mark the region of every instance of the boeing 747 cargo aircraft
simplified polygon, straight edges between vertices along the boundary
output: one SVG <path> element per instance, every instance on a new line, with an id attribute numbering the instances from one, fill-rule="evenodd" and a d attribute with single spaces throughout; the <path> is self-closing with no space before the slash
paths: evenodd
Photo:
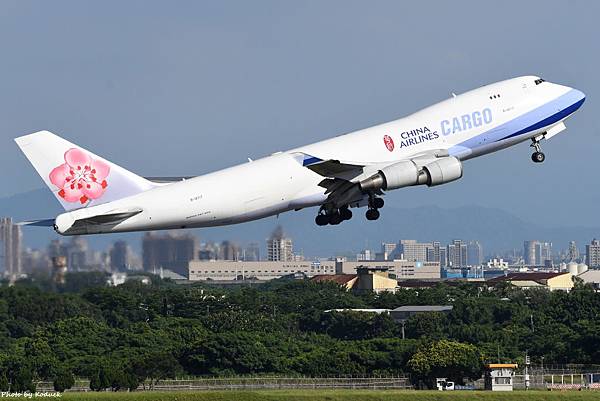
<path id="1" fill-rule="evenodd" d="M 565 120 L 583 105 L 586 96 L 579 90 L 546 81 L 536 76 L 524 76 L 492 84 L 458 95 L 397 120 L 287 151 L 275 153 L 267 157 L 201 176 L 160 178 L 141 177 L 47 131 L 42 131 L 16 138 L 16 142 L 66 211 L 52 219 L 31 221 L 26 224 L 52 226 L 59 234 L 72 235 L 204 227 L 235 224 L 304 208 L 317 207 L 316 225 L 336 225 L 353 217 L 353 208 L 366 207 L 366 220 L 378 220 L 385 192 L 415 185 L 437 186 L 459 179 L 463 174 L 463 163 L 467 160 L 527 141 L 533 149 L 532 160 L 539 164 L 545 160 L 540 143 L 565 130 Z"/>

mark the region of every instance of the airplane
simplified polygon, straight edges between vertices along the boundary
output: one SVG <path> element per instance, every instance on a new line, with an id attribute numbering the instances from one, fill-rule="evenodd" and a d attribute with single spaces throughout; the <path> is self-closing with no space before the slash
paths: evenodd
<path id="1" fill-rule="evenodd" d="M 61 235 L 72 235 L 208 227 L 235 224 L 311 207 L 319 207 L 315 220 L 318 226 L 337 225 L 352 218 L 352 208 L 366 207 L 366 219 L 371 221 L 379 219 L 385 192 L 405 187 L 418 185 L 437 186 L 462 178 L 464 161 L 527 141 L 531 141 L 533 163 L 542 163 L 545 159 L 540 143 L 565 130 L 565 120 L 581 107 L 586 96 L 579 90 L 546 81 L 538 76 L 523 76 L 487 85 L 452 97 L 400 119 L 265 157 L 201 176 L 179 177 L 142 177 L 45 130 L 19 137 L 14 140 L 65 210 L 53 219 L 33 220 L 22 224 L 53 227 Z"/>

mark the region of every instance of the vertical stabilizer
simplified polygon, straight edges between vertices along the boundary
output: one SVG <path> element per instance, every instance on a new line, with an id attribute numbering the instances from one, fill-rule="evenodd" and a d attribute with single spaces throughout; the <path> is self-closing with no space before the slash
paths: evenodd
<path id="1" fill-rule="evenodd" d="M 139 193 L 150 189 L 157 185 L 68 141 L 47 131 L 42 131 L 23 136 L 15 139 L 16 143 L 61 204 L 66 211 L 106 203 Z"/>

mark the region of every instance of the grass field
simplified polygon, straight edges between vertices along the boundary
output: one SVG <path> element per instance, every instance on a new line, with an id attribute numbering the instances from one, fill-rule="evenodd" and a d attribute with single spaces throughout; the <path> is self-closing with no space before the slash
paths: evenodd
<path id="1" fill-rule="evenodd" d="M 510 393 L 495 393 L 480 391 L 458 391 L 454 392 L 377 390 L 373 391 L 367 390 L 266 390 L 258 391 L 245 391 L 157 392 L 112 393 L 108 392 L 98 393 L 65 393 L 62 399 L 69 400 L 100 401 L 174 401 L 211 400 L 260 401 L 264 400 L 273 401 L 283 400 L 288 401 L 356 401 L 360 400 L 375 401 L 434 401 L 438 400 L 459 401 L 466 400 L 499 401 L 519 401 L 558 400 L 577 401 L 600 400 L 600 392 L 588 391 L 551 392 L 547 391 L 517 391 Z"/>

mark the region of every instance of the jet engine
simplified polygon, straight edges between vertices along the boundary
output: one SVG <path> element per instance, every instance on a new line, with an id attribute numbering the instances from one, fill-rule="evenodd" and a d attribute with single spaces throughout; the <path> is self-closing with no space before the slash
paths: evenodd
<path id="1" fill-rule="evenodd" d="M 407 186 L 420 185 L 424 184 L 430 186 L 435 186 L 456 180 L 462 177 L 462 164 L 459 159 L 452 157 L 445 157 L 424 165 L 420 168 L 413 160 L 399 162 L 385 167 L 370 177 L 360 182 L 360 186 L 363 191 L 392 190 Z"/>

